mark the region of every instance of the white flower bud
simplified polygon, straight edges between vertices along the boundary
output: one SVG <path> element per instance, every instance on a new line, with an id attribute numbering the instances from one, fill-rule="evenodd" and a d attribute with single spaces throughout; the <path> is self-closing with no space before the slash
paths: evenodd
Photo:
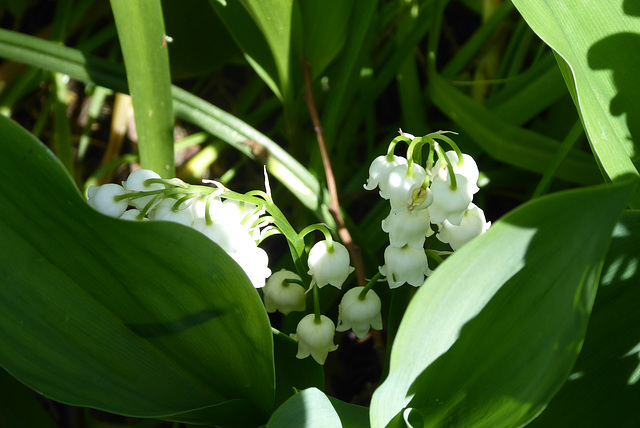
<path id="1" fill-rule="evenodd" d="M 369 170 L 369 177 L 364 187 L 367 190 L 372 190 L 379 186 L 380 188 L 380 196 L 386 199 L 390 199 L 385 190 L 388 176 L 392 169 L 398 165 L 407 164 L 407 159 L 393 155 L 392 159 L 390 162 L 385 154 L 384 156 L 378 156 L 372 163 Z"/>
<path id="2" fill-rule="evenodd" d="M 369 331 L 370 327 L 377 330 L 382 330 L 381 307 L 381 300 L 373 290 L 369 290 L 365 296 L 364 300 L 360 300 L 359 296 L 364 288 L 360 286 L 353 288 L 346 292 L 341 301 L 339 308 L 338 325 L 335 330 L 341 332 L 351 329 L 359 339 L 364 339 Z"/>
<path id="3" fill-rule="evenodd" d="M 119 217 L 124 213 L 128 206 L 128 200 L 126 199 L 116 201 L 115 196 L 123 195 L 127 193 L 125 189 L 121 186 L 116 184 L 106 184 L 99 187 L 91 186 L 88 190 L 89 199 L 88 200 L 88 204 L 96 210 L 108 216 L 115 217 Z"/>
<path id="4" fill-rule="evenodd" d="M 150 220 L 146 217 L 141 218 L 143 219 L 138 219 L 138 214 L 139 216 L 140 212 L 138 209 L 133 208 L 126 211 L 120 216 L 120 219 L 134 221 L 139 221 L 143 220 L 146 221 Z"/>
<path id="5" fill-rule="evenodd" d="M 386 249 L 384 255 L 385 265 L 379 268 L 380 273 L 385 276 L 390 288 L 396 288 L 406 283 L 416 287 L 422 285 L 425 280 L 425 276 L 431 275 L 431 270 L 429 269 L 426 255 L 424 249 L 416 249 L 407 245 L 400 248 L 389 245 Z"/>
<path id="6" fill-rule="evenodd" d="M 486 222 L 484 211 L 471 202 L 469 209 L 465 213 L 459 226 L 455 226 L 446 220 L 440 225 L 440 229 L 436 236 L 441 242 L 449 244 L 453 250 L 457 250 L 474 238 L 484 233 L 489 227 L 492 222 Z"/>
<path id="7" fill-rule="evenodd" d="M 314 283 L 320 288 L 328 284 L 330 284 L 340 289 L 342 285 L 350 273 L 355 269 L 350 266 L 350 260 L 348 251 L 345 246 L 338 242 L 333 241 L 333 251 L 329 253 L 326 239 L 318 242 L 311 248 L 308 259 L 308 263 L 309 269 L 308 274 L 312 275 L 312 287 Z"/>
<path id="8" fill-rule="evenodd" d="M 264 295 L 264 301 L 267 312 L 271 313 L 278 311 L 285 315 L 293 311 L 304 311 L 306 306 L 305 303 L 305 288 L 300 284 L 293 282 L 285 282 L 285 280 L 294 280 L 301 281 L 301 279 L 296 273 L 283 269 L 272 274 L 268 279 L 263 289 Z"/>
<path id="9" fill-rule="evenodd" d="M 128 178 L 123 184 L 124 188 L 128 191 L 135 192 L 161 190 L 166 187 L 160 183 L 151 183 L 148 187 L 144 183 L 145 181 L 152 178 L 157 179 L 161 178 L 158 174 L 153 171 L 144 169 L 140 169 L 131 173 Z M 156 195 L 151 195 L 143 197 L 130 199 L 130 203 L 141 211 Z"/>
<path id="10" fill-rule="evenodd" d="M 329 352 L 336 350 L 339 347 L 333 343 L 335 332 L 335 328 L 334 324 L 330 319 L 323 315 L 320 316 L 320 321 L 316 323 L 314 314 L 308 314 L 298 324 L 295 334 L 289 335 L 298 342 L 298 351 L 296 358 L 300 359 L 307 358 L 310 354 L 317 363 L 323 365 L 327 357 Z"/>
<path id="11" fill-rule="evenodd" d="M 265 280 L 271 275 L 271 271 L 268 267 L 268 253 L 253 243 L 253 247 L 246 247 L 237 252 L 228 252 L 228 253 L 244 271 L 247 276 L 255 288 L 261 288 L 265 286 Z"/>
<path id="12" fill-rule="evenodd" d="M 434 233 L 431 229 L 430 224 L 429 210 L 416 210 L 410 211 L 406 209 L 398 212 L 392 212 L 382 222 L 382 229 L 389 234 L 390 245 L 397 247 L 402 247 L 407 244 L 412 247 L 418 249 L 422 249 L 426 238 Z"/>

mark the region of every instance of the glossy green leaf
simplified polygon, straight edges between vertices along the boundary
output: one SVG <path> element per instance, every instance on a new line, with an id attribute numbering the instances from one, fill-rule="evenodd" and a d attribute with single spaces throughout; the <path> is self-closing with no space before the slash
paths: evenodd
<path id="1" fill-rule="evenodd" d="M 561 0 L 550 2 L 542 0 L 513 0 L 516 6 L 531 28 L 569 64 L 574 81 L 567 80 L 568 85 L 575 85 L 576 96 L 575 101 L 582 117 L 587 134 L 594 152 L 607 175 L 613 182 L 628 175 L 638 175 L 640 144 L 640 107 L 637 102 L 640 97 L 640 87 L 637 83 L 637 72 L 640 67 L 640 57 L 636 54 L 640 48 L 640 8 L 635 0 L 617 0 L 603 4 L 599 2 L 574 2 L 570 0 Z M 640 207 L 640 192 L 636 191 L 631 201 L 633 207 Z"/>
<path id="2" fill-rule="evenodd" d="M 523 205 L 496 222 L 488 232 L 468 244 L 445 261 L 416 293 L 405 314 L 392 349 L 389 376 L 374 394 L 371 409 L 372 427 L 401 426 L 403 418 L 423 420 L 424 426 L 497 427 L 520 426 L 539 413 L 565 381 L 580 351 L 597 287 L 598 277 L 613 228 L 634 187 L 626 186 L 603 186 L 559 193 L 537 199 Z"/>
<path id="3" fill-rule="evenodd" d="M 276 410 L 267 424 L 267 428 L 286 428 L 290 427 L 303 428 L 364 428 L 369 427 L 367 409 L 363 407 L 349 404 L 327 396 L 317 388 L 309 388 L 297 393 Z"/>
<path id="4" fill-rule="evenodd" d="M 267 428 L 282 428 L 289 427 L 312 428 L 341 428 L 341 422 L 339 417 L 328 398 L 324 393 L 316 388 L 309 388 L 297 394 L 291 398 L 276 410 L 267 424 Z"/>
<path id="5" fill-rule="evenodd" d="M 155 171 L 164 178 L 171 178 L 175 176 L 173 140 L 173 125 L 174 121 L 168 51 L 161 4 L 160 0 L 129 1 L 125 0 L 110 0 L 127 72 L 127 80 L 133 104 L 141 166 Z"/>
<path id="6" fill-rule="evenodd" d="M 616 226 L 604 266 L 600 285 L 582 350 L 568 380 L 541 415 L 528 426 L 537 428 L 577 426 L 586 427 L 634 427 L 640 425 L 640 330 L 640 312 L 637 307 L 640 300 L 640 211 L 627 212 Z"/>
<path id="7" fill-rule="evenodd" d="M 3 241 L 0 256 L 0 365 L 26 385 L 58 401 L 140 417 L 162 417 L 215 405 L 218 416 L 229 416 L 242 409 L 233 426 L 251 426 L 265 421 L 273 406 L 274 386 L 273 344 L 269 322 L 263 304 L 241 268 L 210 240 L 190 228 L 163 222 L 128 222 L 106 217 L 90 209 L 58 162 L 41 143 L 9 119 L 1 117 L 0 126 L 0 176 L 0 235 Z"/>

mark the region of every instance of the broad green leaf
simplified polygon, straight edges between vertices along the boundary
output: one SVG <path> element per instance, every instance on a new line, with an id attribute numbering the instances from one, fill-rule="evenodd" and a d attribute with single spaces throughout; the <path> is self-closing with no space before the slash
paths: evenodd
<path id="1" fill-rule="evenodd" d="M 575 84 L 576 102 L 593 150 L 608 177 L 614 181 L 622 179 L 627 175 L 638 175 L 640 144 L 640 107 L 637 102 L 640 97 L 640 87 L 637 83 L 637 72 L 640 67 L 640 58 L 637 54 L 640 44 L 640 9 L 635 2 L 628 0 L 615 0 L 604 4 L 600 2 L 576 2 L 569 0 L 546 1 L 542 0 L 513 0 L 516 6 L 526 21 L 542 40 L 558 53 L 571 69 L 574 82 L 567 81 L 568 85 Z M 640 192 L 636 191 L 630 203 L 636 208 L 640 207 Z"/>
<path id="2" fill-rule="evenodd" d="M 584 345 L 568 380 L 541 415 L 528 426 L 541 428 L 574 426 L 587 427 L 632 427 L 640 425 L 640 332 L 640 312 L 637 307 L 640 300 L 640 211 L 625 213 L 615 229 L 609 251 L 606 258 L 601 281 L 589 323 Z"/>
<path id="3" fill-rule="evenodd" d="M 424 419 L 424 426 L 497 427 L 519 426 L 531 419 L 541 411 L 567 378 L 580 350 L 597 287 L 598 277 L 613 228 L 634 187 L 626 186 L 603 186 L 559 193 L 533 200 L 508 214 L 493 225 L 488 232 L 468 244 L 444 262 L 416 293 L 405 314 L 392 349 L 389 376 L 374 394 L 371 409 L 372 427 L 399 426 L 403 417 Z"/>
<path id="4" fill-rule="evenodd" d="M 161 417 L 216 405 L 217 415 L 230 415 L 244 408 L 234 426 L 251 426 L 265 421 L 273 406 L 274 388 L 273 344 L 269 322 L 260 298 L 241 268 L 210 240 L 190 228 L 163 222 L 128 222 L 106 217 L 90 209 L 58 162 L 41 143 L 9 119 L 0 119 L 0 210 L 0 332 L 0 365 L 29 387 L 58 401 L 132 416 Z"/>
<path id="5" fill-rule="evenodd" d="M 267 424 L 267 428 L 286 428 L 290 427 L 303 428 L 364 428 L 369 427 L 367 409 L 363 407 L 345 403 L 334 398 L 326 396 L 323 392 L 316 388 L 309 388 L 297 393 L 276 410 Z"/>
<path id="6" fill-rule="evenodd" d="M 312 428 L 342 428 L 340 419 L 328 398 L 324 393 L 316 388 L 309 388 L 298 393 L 288 400 L 276 410 L 267 424 L 267 428 L 282 428 L 289 427 Z"/>
<path id="7" fill-rule="evenodd" d="M 175 176 L 173 141 L 173 122 L 174 122 L 168 54 L 168 49 L 160 0 L 129 1 L 125 0 L 110 0 L 127 72 L 127 80 L 133 104 L 141 166 L 155 171 L 164 178 L 171 178 Z"/>

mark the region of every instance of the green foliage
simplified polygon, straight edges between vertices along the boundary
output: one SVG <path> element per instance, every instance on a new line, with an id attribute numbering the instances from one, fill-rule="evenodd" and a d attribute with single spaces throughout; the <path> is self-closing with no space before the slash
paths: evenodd
<path id="1" fill-rule="evenodd" d="M 423 416 L 425 426 L 438 426 L 447 423 L 457 426 L 519 426 L 536 416 L 566 379 L 580 350 L 597 288 L 598 276 L 613 227 L 633 188 L 626 186 L 618 188 L 604 187 L 556 194 L 527 203 L 502 218 L 486 233 L 463 248 L 442 264 L 420 289 L 408 307 L 397 335 L 391 356 L 389 377 L 374 394 L 371 409 L 373 426 L 386 426 L 402 409 L 409 408 Z"/>
<path id="2" fill-rule="evenodd" d="M 561 427 L 569 425 L 594 426 L 612 425 L 617 426 L 632 426 L 636 424 L 640 415 L 635 405 L 640 399 L 640 386 L 638 382 L 640 370 L 640 332 L 637 326 L 640 321 L 637 306 L 640 296 L 639 242 L 640 230 L 640 212 L 632 211 L 625 214 L 616 225 L 603 270 L 597 298 L 589 322 L 589 327 L 582 350 L 569 378 L 542 414 L 529 425 L 533 427 Z"/>
<path id="3" fill-rule="evenodd" d="M 640 66 L 639 58 L 634 53 L 640 45 L 640 14 L 631 0 L 611 2 L 605 9 L 596 3 L 578 7 L 567 1 L 559 1 L 551 3 L 534 1 L 513 1 L 533 30 L 559 54 L 560 61 L 567 61 L 571 75 L 565 73 L 568 87 L 575 87 L 574 100 L 578 108 L 593 150 L 603 170 L 612 182 L 630 175 L 638 176 L 638 140 L 640 131 L 637 127 L 639 110 L 636 101 L 639 95 L 634 71 Z M 635 194 L 631 202 L 635 209 L 640 206 L 640 194 Z"/>
<path id="4" fill-rule="evenodd" d="M 0 255 L 3 272 L 0 327 L 1 340 L 13 346 L 1 348 L 0 357 L 3 367 L 30 387 L 63 402 L 91 407 L 132 416 L 153 417 L 166 416 L 217 404 L 214 415 L 224 418 L 234 414 L 235 426 L 257 423 L 269 414 L 273 400 L 274 377 L 271 332 L 263 305 L 241 269 L 216 245 L 198 233 L 172 224 L 138 224 L 108 218 L 92 210 L 84 201 L 57 161 L 45 147 L 14 123 L 2 117 L 0 129 L 2 139 L 13 144 L 2 144 L 1 179 L 6 187 L 2 194 L 3 213 L 0 230 L 4 243 Z M 239 406 L 244 409 L 242 420 L 236 417 Z"/>

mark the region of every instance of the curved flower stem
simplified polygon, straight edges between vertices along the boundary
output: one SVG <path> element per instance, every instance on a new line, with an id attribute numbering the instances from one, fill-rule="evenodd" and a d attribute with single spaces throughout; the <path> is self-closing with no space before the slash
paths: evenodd
<path id="1" fill-rule="evenodd" d="M 434 148 L 442 164 L 447 166 L 448 171 L 451 182 L 450 185 L 451 190 L 454 191 L 457 189 L 457 182 L 453 168 L 449 160 L 441 146 L 436 142 L 434 144 Z"/>
<path id="2" fill-rule="evenodd" d="M 425 254 L 426 252 L 427 257 L 435 261 L 439 265 L 445 260 L 436 252 L 431 250 L 425 249 Z"/>
<path id="3" fill-rule="evenodd" d="M 364 265 L 360 249 L 355 244 L 346 226 L 340 211 L 340 207 L 335 179 L 332 168 L 324 136 L 323 130 L 314 100 L 309 65 L 303 58 L 303 72 L 305 81 L 306 95 L 306 103 L 314 126 L 325 171 L 327 186 L 330 196 L 330 200 L 329 211 L 335 220 L 339 237 L 349 252 L 356 272 L 357 281 L 358 285 L 366 285 L 366 279 Z"/>
<path id="4" fill-rule="evenodd" d="M 304 228 L 298 235 L 303 240 L 305 236 L 311 232 L 316 230 L 322 232 L 327 242 L 327 251 L 331 254 L 333 251 L 333 238 L 328 228 L 323 224 L 313 224 Z"/>
<path id="5" fill-rule="evenodd" d="M 398 142 L 403 141 L 407 143 L 408 144 L 410 144 L 412 140 L 403 134 L 402 130 L 398 130 L 401 134 L 393 139 L 389 145 L 387 152 L 387 159 L 389 162 L 393 161 L 393 157 L 395 148 Z"/>
<path id="6" fill-rule="evenodd" d="M 463 164 L 463 159 L 462 152 L 454 141 L 450 138 L 443 134 L 448 133 L 457 135 L 457 133 L 450 131 L 441 131 L 443 130 L 428 134 L 428 136 L 433 139 L 439 139 L 445 142 L 451 146 L 451 147 L 456 153 L 458 157 L 458 167 L 461 167 Z"/>
<path id="7" fill-rule="evenodd" d="M 373 286 L 382 276 L 381 272 L 377 272 L 374 276 L 367 284 L 364 288 L 359 294 L 358 299 L 361 300 L 365 300 L 366 295 L 367 293 Z"/>

